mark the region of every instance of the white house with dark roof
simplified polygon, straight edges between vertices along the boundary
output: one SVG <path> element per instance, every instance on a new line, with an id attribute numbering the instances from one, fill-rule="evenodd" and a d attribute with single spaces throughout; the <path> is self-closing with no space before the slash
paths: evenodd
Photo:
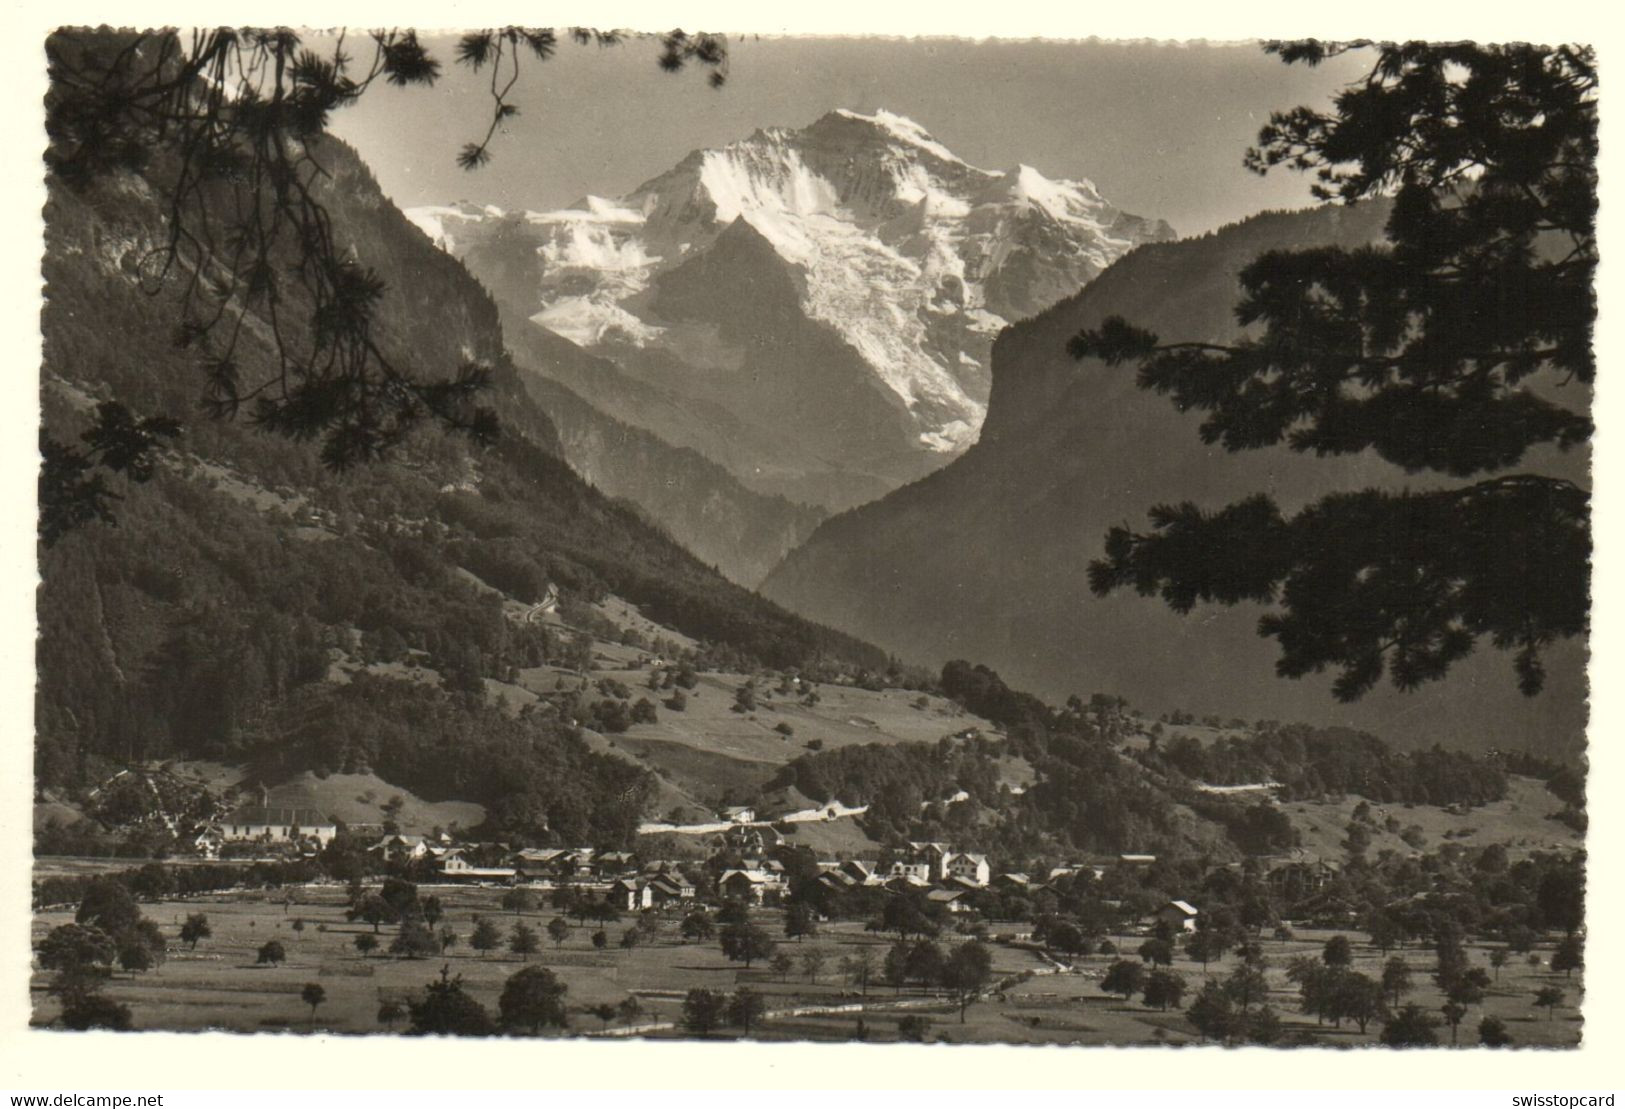
<path id="1" fill-rule="evenodd" d="M 939 880 L 945 881 L 954 880 L 980 888 L 987 886 L 991 879 L 991 868 L 986 855 L 978 853 L 953 852 L 946 856 L 942 865 L 943 874 Z"/>
<path id="2" fill-rule="evenodd" d="M 1185 901 L 1176 899 L 1168 902 L 1152 914 L 1155 920 L 1166 923 L 1176 932 L 1195 932 L 1199 910 Z"/>

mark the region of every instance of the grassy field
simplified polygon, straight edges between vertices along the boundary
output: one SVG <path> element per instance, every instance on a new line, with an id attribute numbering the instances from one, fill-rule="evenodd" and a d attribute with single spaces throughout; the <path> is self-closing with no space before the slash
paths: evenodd
<path id="1" fill-rule="evenodd" d="M 635 664 L 648 653 L 600 641 L 594 646 L 600 660 L 588 680 L 613 679 L 630 687 L 633 701 L 645 696 L 656 702 L 659 720 L 652 724 L 635 724 L 624 734 L 588 737 L 593 746 L 625 756 L 660 775 L 662 789 L 651 815 L 662 820 L 678 809 L 687 821 L 704 820 L 727 797 L 750 799 L 787 762 L 807 752 L 811 742 L 825 750 L 856 744 L 933 742 L 972 727 L 994 737 L 998 730 L 984 719 L 968 713 L 948 699 L 899 689 L 876 691 L 836 685 L 818 686 L 819 702 L 809 707 L 793 695 L 777 695 L 771 682 L 759 681 L 754 712 L 734 712 L 735 691 L 752 676 L 740 673 L 700 674 L 697 687 L 686 692 L 686 709 L 677 712 L 663 705 L 671 692 L 648 690 L 649 670 Z M 513 701 L 522 695 L 539 697 L 579 685 L 583 676 L 557 667 L 543 666 L 520 671 L 517 684 L 501 694 Z M 1026 785 L 1033 779 L 1031 770 L 1022 759 L 1008 759 L 1003 770 L 1009 785 Z M 613 610 L 618 620 L 627 621 L 627 606 Z"/>
<path id="2" fill-rule="evenodd" d="M 1419 827 L 1425 839 L 1422 850 L 1435 851 L 1444 843 L 1457 843 L 1475 851 L 1498 842 L 1506 847 L 1509 858 L 1518 859 L 1536 851 L 1582 847 L 1585 837 L 1548 816 L 1563 807 L 1539 780 L 1509 775 L 1507 797 L 1457 815 L 1437 806 L 1371 803 L 1371 845 L 1368 852 L 1373 858 L 1385 847 L 1406 855 L 1414 849 L 1400 835 L 1383 829 L 1390 815 L 1402 828 Z M 1335 800 L 1288 802 L 1281 805 L 1302 837 L 1302 846 L 1308 853 L 1327 858 L 1342 858 L 1348 823 L 1361 799 L 1353 796 Z"/>
<path id="3" fill-rule="evenodd" d="M 155 973 L 114 976 L 107 993 L 131 1006 L 137 1028 L 377 1032 L 380 1003 L 414 996 L 446 966 L 494 1013 L 503 981 L 524 965 L 549 966 L 568 986 L 573 1032 L 598 1032 L 601 1022 L 583 1010 L 636 995 L 642 1008 L 639 1035 L 676 1037 L 682 996 L 691 988 L 731 991 L 747 985 L 765 998 L 771 1016 L 752 1033 L 756 1038 L 846 1040 L 861 1032 L 872 1041 L 897 1039 L 897 1021 L 910 1013 L 927 1017 L 934 1041 L 1124 1044 L 1195 1042 L 1199 1037 L 1180 1011 L 1163 1012 L 1101 992 L 1099 983 L 1112 957 L 1091 955 L 1063 968 L 1026 947 L 994 945 L 994 973 L 1004 986 L 968 1008 L 963 1024 L 952 1003 L 936 995 L 873 984 L 865 995 L 838 974 L 840 957 L 868 946 L 880 963 L 890 939 L 865 932 L 854 921 L 829 924 L 815 937 L 779 945 L 798 960 L 796 969 L 782 976 L 760 961 L 748 969 L 725 959 L 715 943 L 681 943 L 675 915 L 667 917 L 655 943 L 623 951 L 617 944 L 630 919 L 608 925 L 609 948 L 598 951 L 589 939 L 596 926 L 578 927 L 556 948 L 542 932 L 551 910 L 518 917 L 543 935 L 542 950 L 523 961 L 507 951 L 480 956 L 465 945 L 477 915 L 489 916 L 507 931 L 517 917 L 496 907 L 500 891 L 469 888 L 432 889 L 448 907 L 444 922 L 464 939 L 442 959 L 405 959 L 356 951 L 354 937 L 372 927 L 345 921 L 340 887 L 306 887 L 286 909 L 277 895 L 222 895 L 143 906 L 171 938 L 188 912 L 206 912 L 214 934 L 192 951 L 172 939 L 168 961 Z M 1579 1042 L 1583 979 L 1550 972 L 1548 946 L 1536 949 L 1542 965 L 1516 962 L 1503 968 L 1483 1004 L 1471 1010 L 1459 1029 L 1462 1045 L 1476 1043 L 1476 1023 L 1487 1013 L 1502 1017 L 1518 1045 L 1561 1046 Z M 1308 1031 L 1330 1046 L 1376 1043 L 1379 1027 L 1323 1026 L 1296 1011 L 1296 991 L 1285 978 L 1286 965 L 1295 955 L 1317 955 L 1332 932 L 1303 931 L 1289 941 L 1265 940 L 1270 998 L 1289 1032 Z M 1395 953 L 1412 965 L 1416 989 L 1404 999 L 1436 1015 L 1443 1000 L 1429 978 L 1432 953 L 1415 947 Z M 1206 968 L 1182 958 L 1174 963 L 1193 995 L 1206 975 L 1223 976 L 1235 963 L 1229 957 Z M 56 1015 L 43 972 L 34 975 L 35 1022 L 47 1022 Z M 1379 977 L 1384 955 L 1356 940 L 1354 969 Z M 278 967 L 255 965 L 258 946 L 273 938 L 284 945 L 289 960 Z M 1532 1005 L 1535 990 L 1550 984 L 1565 991 L 1565 1002 L 1550 1015 Z M 311 981 L 323 985 L 327 999 L 312 1016 L 299 993 Z M 56 911 L 35 917 L 35 940 L 72 915 Z M 810 980 L 798 961 L 814 949 L 825 956 L 822 970 Z M 764 909 L 757 922 L 776 936 L 783 932 L 780 913 Z M 1488 947 L 1469 947 L 1471 965 L 1488 967 Z M 387 950 L 392 928 L 379 933 L 380 947 Z"/>

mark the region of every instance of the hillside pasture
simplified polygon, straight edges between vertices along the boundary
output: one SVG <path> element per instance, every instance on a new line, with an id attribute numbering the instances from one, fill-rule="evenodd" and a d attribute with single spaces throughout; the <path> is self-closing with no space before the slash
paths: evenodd
<path id="1" fill-rule="evenodd" d="M 1423 838 L 1421 850 L 1433 851 L 1450 842 L 1475 852 L 1495 843 L 1502 844 L 1513 861 L 1538 851 L 1583 847 L 1584 836 L 1549 816 L 1563 807 L 1538 779 L 1509 775 L 1506 798 L 1461 812 L 1438 806 L 1370 803 L 1371 816 L 1369 856 L 1374 858 L 1385 848 L 1405 855 L 1418 849 L 1401 838 L 1407 828 L 1419 828 Z M 1343 857 L 1347 828 L 1362 798 L 1350 796 L 1313 801 L 1288 801 L 1280 804 L 1301 836 L 1303 850 L 1311 855 L 1334 859 Z M 1399 824 L 1399 832 L 1390 831 L 1386 825 L 1390 817 Z"/>

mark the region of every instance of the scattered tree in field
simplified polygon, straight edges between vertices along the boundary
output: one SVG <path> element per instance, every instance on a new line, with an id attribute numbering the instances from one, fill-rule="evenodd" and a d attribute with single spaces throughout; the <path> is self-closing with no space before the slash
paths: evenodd
<path id="1" fill-rule="evenodd" d="M 802 952 L 799 958 L 800 968 L 810 982 L 816 982 L 826 963 L 826 954 L 820 949 L 815 947 Z"/>
<path id="2" fill-rule="evenodd" d="M 281 943 L 273 940 L 265 943 L 258 950 L 256 962 L 261 965 L 266 964 L 276 965 L 285 962 L 286 958 L 285 949 Z"/>
<path id="3" fill-rule="evenodd" d="M 1500 971 L 1510 959 L 1510 950 L 1505 947 L 1499 947 L 1491 950 L 1489 954 L 1489 962 L 1495 973 L 1494 977 L 1498 982 Z"/>
<path id="4" fill-rule="evenodd" d="M 704 941 L 710 939 L 714 934 L 714 925 L 710 916 L 703 910 L 696 910 L 687 913 L 680 924 L 680 933 L 687 940 Z"/>
<path id="5" fill-rule="evenodd" d="M 867 987 L 875 972 L 875 959 L 872 951 L 865 946 L 853 955 L 843 957 L 840 964 L 841 972 L 848 982 L 859 986 L 866 997 Z"/>
<path id="6" fill-rule="evenodd" d="M 1514 925 L 1506 930 L 1507 946 L 1515 953 L 1526 954 L 1531 951 L 1537 938 L 1535 931 L 1527 925 Z"/>
<path id="7" fill-rule="evenodd" d="M 117 1002 L 94 989 L 87 989 L 65 994 L 58 1020 L 67 1028 L 77 1031 L 96 1029 L 115 1031 L 128 1031 L 132 1026 L 132 1013 L 128 1006 Z"/>
<path id="8" fill-rule="evenodd" d="M 1407 1004 L 1397 1011 L 1384 1023 L 1380 1036 L 1380 1042 L 1387 1046 L 1404 1047 L 1435 1046 L 1439 1042 L 1435 1031 L 1437 1022 L 1416 1004 Z"/>
<path id="9" fill-rule="evenodd" d="M 635 1023 L 643 1013 L 642 1005 L 635 996 L 629 995 L 616 1006 L 617 1016 L 622 1023 L 629 1026 Z"/>
<path id="10" fill-rule="evenodd" d="M 195 950 L 198 942 L 211 937 L 212 931 L 207 916 L 201 913 L 188 914 L 180 929 L 179 936 L 181 941 L 187 943 L 190 950 Z"/>
<path id="11" fill-rule="evenodd" d="M 1548 1021 L 1555 1019 L 1555 1009 L 1563 1002 L 1565 995 L 1563 990 L 1552 986 L 1546 986 L 1536 991 L 1534 997 L 1534 1005 L 1548 1009 Z"/>
<path id="12" fill-rule="evenodd" d="M 606 931 L 600 929 L 593 932 L 590 938 L 590 942 L 595 949 L 602 950 L 606 948 L 608 944 L 608 936 Z"/>
<path id="13" fill-rule="evenodd" d="M 534 910 L 536 906 L 536 898 L 531 890 L 516 887 L 505 892 L 501 899 L 500 904 L 503 909 L 511 911 L 517 916 L 524 912 L 529 912 Z"/>
<path id="14" fill-rule="evenodd" d="M 560 948 L 571 933 L 572 929 L 568 922 L 561 916 L 556 916 L 549 921 L 546 927 L 549 936 L 555 943 L 556 948 Z"/>
<path id="15" fill-rule="evenodd" d="M 681 1021 L 683 1028 L 694 1035 L 707 1036 L 721 1026 L 725 1018 L 728 1000 L 725 994 L 705 989 L 691 989 L 687 994 L 683 1003 Z"/>
<path id="16" fill-rule="evenodd" d="M 522 961 L 528 961 L 528 956 L 536 952 L 539 947 L 537 934 L 533 929 L 521 922 L 514 925 L 509 935 L 508 945 L 511 952 L 520 956 Z"/>
<path id="17" fill-rule="evenodd" d="M 769 966 L 775 974 L 779 975 L 781 982 L 787 982 L 790 973 L 794 968 L 796 959 L 787 951 L 781 950 L 774 953 L 769 962 Z"/>
<path id="18" fill-rule="evenodd" d="M 508 978 L 499 997 L 498 1008 L 501 1023 L 504 1028 L 526 1030 L 532 1035 L 538 1035 L 543 1027 L 565 1028 L 568 1022 L 564 999 L 568 987 L 550 970 L 542 967 L 532 968 L 526 967 Z"/>
<path id="19" fill-rule="evenodd" d="M 1451 1042 L 1454 1046 L 1458 1041 L 1459 1024 L 1466 1015 L 1468 1011 L 1466 1006 L 1454 1000 L 1448 1000 L 1440 1007 L 1445 1021 L 1451 1028 Z"/>
<path id="20" fill-rule="evenodd" d="M 390 944 L 388 949 L 391 954 L 407 958 L 428 958 L 440 953 L 441 949 L 435 934 L 421 922 L 416 920 L 408 920 L 402 924 L 398 932 Z"/>
<path id="21" fill-rule="evenodd" d="M 1241 1034 L 1245 1022 L 1244 1017 L 1237 1010 L 1228 991 L 1216 980 L 1208 980 L 1197 993 L 1186 1012 L 1186 1017 L 1204 1039 L 1211 1039 L 1225 1044 Z"/>
<path id="22" fill-rule="evenodd" d="M 635 927 L 624 931 L 619 941 L 619 945 L 622 949 L 630 950 L 638 946 L 641 940 L 641 932 Z"/>
<path id="23" fill-rule="evenodd" d="M 105 973 L 117 956 L 117 948 L 112 938 L 96 925 L 66 924 L 54 928 L 36 950 L 41 968 L 71 973 Z"/>
<path id="24" fill-rule="evenodd" d="M 291 930 L 297 933 L 302 933 L 305 929 L 305 923 L 303 918 L 295 918 L 291 924 Z"/>
<path id="25" fill-rule="evenodd" d="M 1155 969 L 1147 976 L 1143 989 L 1143 1001 L 1149 1007 L 1154 1007 L 1164 1011 L 1170 1007 L 1179 1008 L 1186 989 L 1184 977 L 1173 970 Z"/>
<path id="26" fill-rule="evenodd" d="M 310 1007 L 311 1013 L 309 1021 L 313 1026 L 317 1009 L 326 999 L 326 990 L 320 983 L 306 983 L 301 991 L 301 1000 Z"/>
<path id="27" fill-rule="evenodd" d="M 929 1018 L 916 1014 L 910 1014 L 900 1018 L 897 1025 L 899 1040 L 905 1042 L 923 1043 L 927 1042 L 931 1025 Z"/>
<path id="28" fill-rule="evenodd" d="M 1261 1001 L 1267 996 L 1268 990 L 1267 980 L 1261 968 L 1247 963 L 1243 963 L 1233 968 L 1230 974 L 1224 979 L 1223 988 L 1226 993 L 1244 1013 L 1256 1002 Z"/>
<path id="29" fill-rule="evenodd" d="M 1493 1016 L 1485 1016 L 1478 1024 L 1479 1043 L 1488 1047 L 1508 1046 L 1514 1041 L 1501 1018 Z"/>
<path id="30" fill-rule="evenodd" d="M 1153 937 L 1142 943 L 1137 950 L 1142 961 L 1157 966 L 1169 966 L 1173 963 L 1174 951 L 1173 944 L 1167 939 Z"/>
<path id="31" fill-rule="evenodd" d="M 120 947 L 118 954 L 118 961 L 121 968 L 127 972 L 133 973 L 142 972 L 152 969 L 156 962 L 151 951 L 145 944 L 138 942 L 127 942 Z"/>
<path id="32" fill-rule="evenodd" d="M 1228 939 L 1221 932 L 1206 930 L 1199 930 L 1188 935 L 1185 941 L 1186 954 L 1190 959 L 1201 963 L 1205 972 L 1209 962 L 1220 959 L 1229 948 Z"/>
<path id="33" fill-rule="evenodd" d="M 617 1006 L 606 1002 L 593 1005 L 585 1011 L 601 1020 L 601 1031 L 607 1031 L 608 1024 L 617 1014 Z"/>
<path id="34" fill-rule="evenodd" d="M 764 929 L 752 924 L 732 924 L 724 928 L 720 934 L 721 950 L 730 961 L 743 961 L 748 970 L 754 960 L 768 958 L 774 953 L 777 945 Z"/>
<path id="35" fill-rule="evenodd" d="M 91 880 L 86 887 L 75 915 L 75 923 L 99 928 L 110 937 L 119 937 L 134 927 L 142 919 L 140 909 L 126 886 L 112 876 L 101 876 Z"/>
<path id="36" fill-rule="evenodd" d="M 444 955 L 460 941 L 460 936 L 450 926 L 442 927 L 438 935 L 439 951 Z"/>
<path id="37" fill-rule="evenodd" d="M 1117 316 L 1074 337 L 1073 355 L 1138 365 L 1138 383 L 1202 414 L 1202 440 L 1235 452 L 1281 444 L 1294 451 L 1343 456 L 1369 451 L 1404 471 L 1480 481 L 1424 491 L 1335 492 L 1288 516 L 1263 492 L 1211 513 L 1191 503 L 1153 508 L 1147 533 L 1113 527 L 1089 578 L 1097 594 L 1128 586 L 1185 614 L 1200 601 L 1269 604 L 1258 630 L 1281 645 L 1276 674 L 1293 679 L 1335 668 L 1334 695 L 1353 701 L 1387 676 L 1402 691 L 1442 677 L 1483 639 L 1511 653 L 1517 686 L 1529 696 L 1544 688 L 1544 649 L 1587 628 L 1590 544 L 1588 493 L 1568 480 L 1511 470 L 1532 450 L 1575 447 L 1591 436 L 1588 389 L 1594 380 L 1597 146 L 1595 56 L 1588 48 L 1448 43 L 1337 44 L 1298 42 L 1268 46 L 1286 61 L 1311 64 L 1355 48 L 1374 51 L 1374 68 L 1324 112 L 1305 107 L 1272 115 L 1249 159 L 1258 170 L 1281 164 L 1318 173 L 1317 193 L 1349 203 L 1392 193 L 1385 245 L 1277 250 L 1261 255 L 1242 271 L 1238 320 L 1249 333 L 1229 344 L 1163 341 Z"/>
<path id="38" fill-rule="evenodd" d="M 345 912 L 349 920 L 359 919 L 372 925 L 375 933 L 379 932 L 382 923 L 392 923 L 399 919 L 395 908 L 377 893 L 368 893 L 358 902 Z"/>
<path id="39" fill-rule="evenodd" d="M 1490 976 L 1481 968 L 1473 968 L 1458 975 L 1446 992 L 1449 1000 L 1465 1006 L 1474 1006 L 1482 1003 L 1490 985 Z"/>
<path id="40" fill-rule="evenodd" d="M 1101 982 L 1102 992 L 1121 995 L 1125 1002 L 1143 987 L 1146 973 L 1142 964 L 1128 960 L 1118 960 L 1111 964 Z"/>
<path id="41" fill-rule="evenodd" d="M 762 996 L 746 986 L 735 992 L 727 1004 L 727 1018 L 729 1023 L 741 1028 L 744 1035 L 749 1036 L 753 1024 L 762 1018 L 766 1010 L 766 1002 Z"/>
<path id="42" fill-rule="evenodd" d="M 960 1022 L 964 1024 L 967 1008 L 988 985 L 992 977 L 992 958 L 987 946 L 978 941 L 973 940 L 957 945 L 943 962 L 939 980 L 959 1007 Z"/>
<path id="43" fill-rule="evenodd" d="M 376 1015 L 377 1022 L 384 1025 L 391 1032 L 395 1023 L 405 1018 L 407 1014 L 405 1006 L 398 1001 L 390 1000 L 381 1003 Z"/>
<path id="44" fill-rule="evenodd" d="M 490 919 L 480 919 L 476 923 L 470 939 L 470 946 L 479 951 L 482 955 L 501 946 L 502 942 L 502 935 L 500 930 Z"/>
<path id="45" fill-rule="evenodd" d="M 1553 971 L 1562 971 L 1566 977 L 1571 976 L 1573 970 L 1583 967 L 1583 942 L 1578 935 L 1570 934 L 1560 941 L 1551 958 L 1550 966 Z"/>
<path id="46" fill-rule="evenodd" d="M 450 977 L 449 966 L 443 966 L 438 980 L 426 986 L 423 999 L 408 1001 L 410 1019 L 409 1034 L 420 1035 L 487 1036 L 496 1033 L 497 1027 L 484 1007 L 463 989 L 461 976 Z"/>
<path id="47" fill-rule="evenodd" d="M 798 940 L 806 936 L 815 935 L 818 929 L 815 911 L 805 902 L 798 900 L 791 903 L 786 909 L 784 931 L 787 937 Z"/>
<path id="48" fill-rule="evenodd" d="M 1264 1005 L 1251 1014 L 1247 1022 L 1247 1036 L 1251 1042 L 1262 1045 L 1270 1045 L 1279 1042 L 1284 1034 L 1284 1029 L 1278 1013 L 1270 1006 Z"/>
<path id="49" fill-rule="evenodd" d="M 1352 947 L 1347 937 L 1343 935 L 1336 935 L 1327 940 L 1322 953 L 1322 960 L 1327 966 L 1338 967 L 1348 967 L 1352 960 Z"/>
<path id="50" fill-rule="evenodd" d="M 1403 942 L 1404 932 L 1398 921 L 1388 912 L 1377 912 L 1370 920 L 1368 926 L 1370 943 L 1386 955 L 1389 951 Z"/>
<path id="51" fill-rule="evenodd" d="M 1384 965 L 1381 980 L 1381 985 L 1393 1008 L 1398 1009 L 1402 995 L 1409 992 L 1412 987 L 1412 977 L 1409 965 L 1400 957 L 1390 957 Z"/>
<path id="52" fill-rule="evenodd" d="M 437 896 L 431 895 L 423 900 L 421 904 L 421 915 L 424 921 L 431 927 L 436 926 L 443 917 L 444 909 L 441 901 Z"/>

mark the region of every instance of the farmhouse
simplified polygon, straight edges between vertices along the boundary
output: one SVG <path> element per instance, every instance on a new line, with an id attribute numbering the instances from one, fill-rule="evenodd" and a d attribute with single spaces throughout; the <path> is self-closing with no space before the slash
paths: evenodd
<path id="1" fill-rule="evenodd" d="M 938 880 L 956 880 L 961 883 L 979 888 L 987 887 L 991 877 L 991 869 L 986 855 L 955 852 L 947 855 L 942 863 L 943 873 Z"/>
<path id="2" fill-rule="evenodd" d="M 1265 878 L 1273 896 L 1286 903 L 1296 903 L 1321 890 L 1339 875 L 1339 868 L 1335 862 L 1297 859 L 1283 864 L 1268 871 Z"/>
<path id="3" fill-rule="evenodd" d="M 761 870 L 742 870 L 734 869 L 724 873 L 718 883 L 718 889 L 724 898 L 743 901 L 748 904 L 762 904 L 777 900 L 783 888 L 783 883 L 780 879 Z"/>
<path id="4" fill-rule="evenodd" d="M 641 878 L 619 878 L 612 883 L 605 899 L 618 909 L 635 912 L 654 907 L 654 892 L 652 884 L 649 880 Z"/>
<path id="5" fill-rule="evenodd" d="M 754 808 L 749 806 L 731 806 L 725 808 L 718 814 L 720 819 L 735 824 L 748 824 L 755 821 L 756 815 Z"/>
<path id="6" fill-rule="evenodd" d="M 337 835 L 336 824 L 315 809 L 255 805 L 241 807 L 224 817 L 218 824 L 222 842 L 295 843 L 313 838 L 324 847 Z"/>
<path id="7" fill-rule="evenodd" d="M 1172 900 L 1152 914 L 1156 921 L 1166 923 L 1176 932 L 1183 931 L 1188 932 L 1195 931 L 1198 909 L 1183 900 Z"/>
<path id="8" fill-rule="evenodd" d="M 426 837 L 419 835 L 410 835 L 397 834 L 386 836 L 368 849 L 369 853 L 377 854 L 386 862 L 399 862 L 414 861 L 424 857 L 430 850 Z"/>
<path id="9" fill-rule="evenodd" d="M 938 842 L 910 842 L 907 862 L 915 864 L 923 864 L 926 868 L 924 875 L 930 881 L 942 881 L 947 875 L 945 864 L 947 859 L 954 853 L 948 845 Z"/>
<path id="10" fill-rule="evenodd" d="M 696 894 L 695 887 L 679 874 L 674 871 L 662 873 L 646 882 L 655 908 L 693 900 Z"/>
<path id="11" fill-rule="evenodd" d="M 929 884 L 932 877 L 932 868 L 929 863 L 921 861 L 911 861 L 900 859 L 893 862 L 888 872 L 889 880 L 898 880 L 915 881 L 925 884 Z"/>
<path id="12" fill-rule="evenodd" d="M 936 889 L 926 894 L 927 903 L 942 906 L 947 912 L 956 914 L 971 911 L 971 906 L 965 901 L 966 891 L 958 889 Z"/>

